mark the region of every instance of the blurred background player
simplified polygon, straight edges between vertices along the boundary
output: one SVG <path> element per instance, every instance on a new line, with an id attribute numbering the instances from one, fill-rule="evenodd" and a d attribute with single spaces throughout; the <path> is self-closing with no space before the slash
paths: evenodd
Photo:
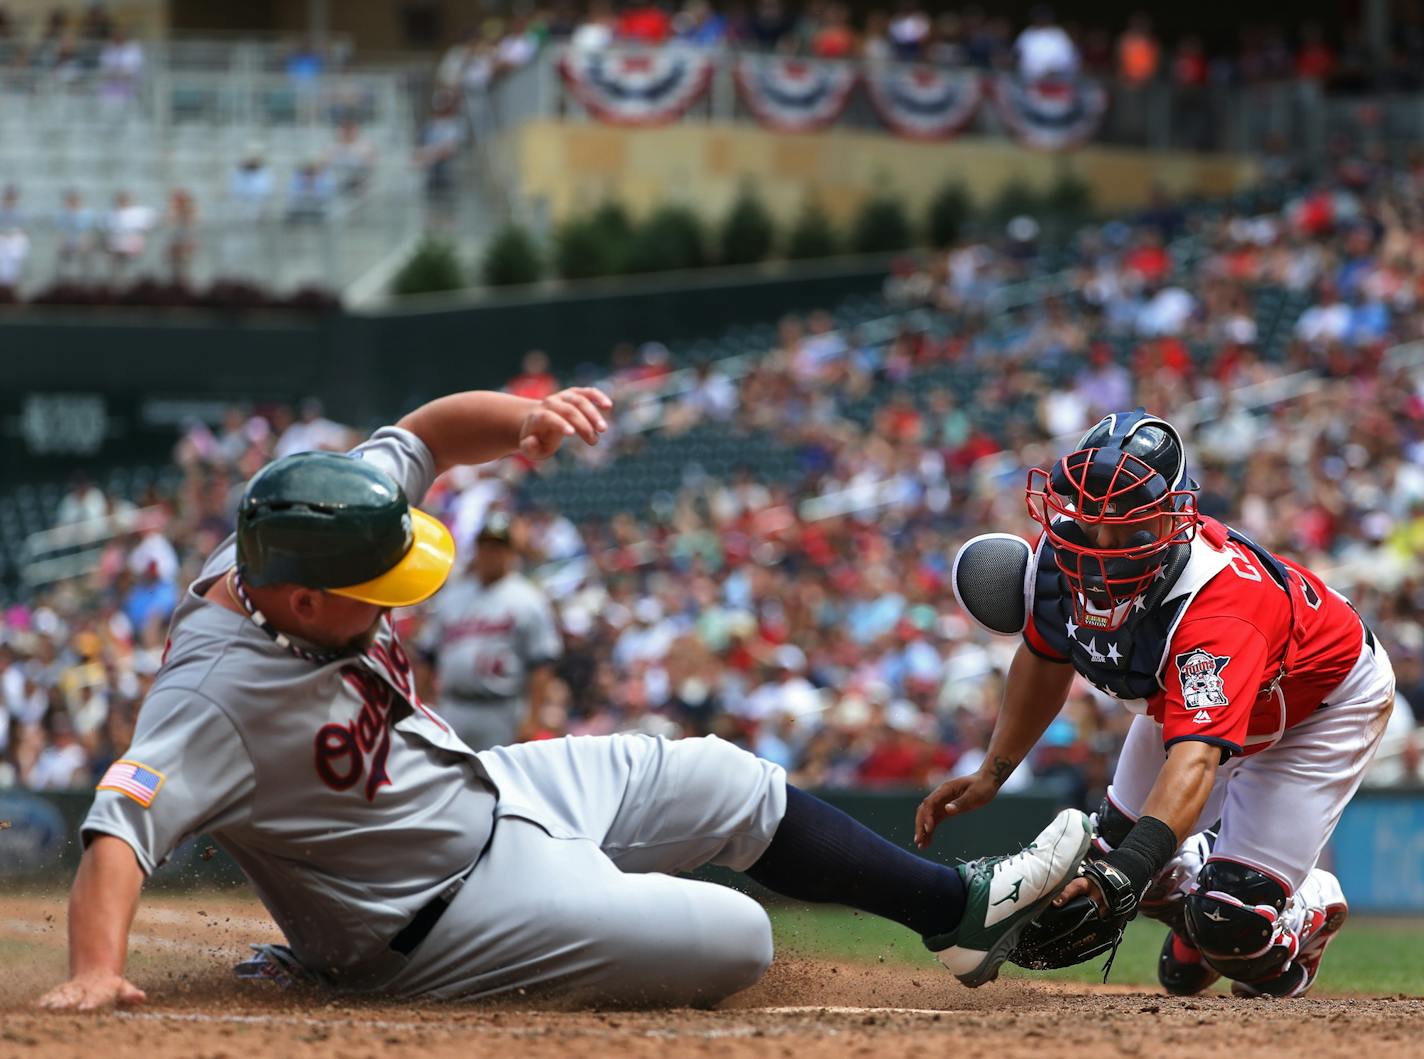
<path id="1" fill-rule="evenodd" d="M 544 704 L 562 649 L 562 640 L 547 595 L 518 570 L 520 559 L 514 536 L 514 523 L 506 512 L 492 512 L 476 537 L 476 552 L 469 565 L 435 601 L 422 635 L 422 647 L 436 665 L 438 709 L 473 750 L 511 744 L 527 729 Z"/>

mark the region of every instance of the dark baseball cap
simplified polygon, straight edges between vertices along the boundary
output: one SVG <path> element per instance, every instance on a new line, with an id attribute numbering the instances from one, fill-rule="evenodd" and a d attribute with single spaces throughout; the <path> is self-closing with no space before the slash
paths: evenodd
<path id="1" fill-rule="evenodd" d="M 501 511 L 495 511 L 488 516 L 477 535 L 477 540 L 488 540 L 500 542 L 513 546 L 513 521 L 508 513 Z"/>

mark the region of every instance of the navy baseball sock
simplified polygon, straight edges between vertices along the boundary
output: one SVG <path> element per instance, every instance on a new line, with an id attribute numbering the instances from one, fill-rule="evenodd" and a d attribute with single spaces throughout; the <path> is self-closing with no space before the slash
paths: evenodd
<path id="1" fill-rule="evenodd" d="M 782 895 L 803 901 L 837 903 L 895 921 L 926 937 L 947 934 L 957 928 L 964 912 L 966 889 L 958 871 L 899 848 L 833 806 L 788 784 L 786 812 L 768 849 L 745 873 L 762 885 Z"/>

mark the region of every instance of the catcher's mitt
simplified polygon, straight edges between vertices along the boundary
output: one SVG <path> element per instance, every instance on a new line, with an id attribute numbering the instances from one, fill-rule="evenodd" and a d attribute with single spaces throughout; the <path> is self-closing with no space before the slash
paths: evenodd
<path id="1" fill-rule="evenodd" d="M 1114 956 L 1132 914 L 1103 919 L 1091 897 L 1080 896 L 1059 907 L 1051 906 L 1026 928 L 1008 959 L 1018 966 L 1038 970 L 1059 968 L 1079 964 L 1111 950 Z M 1104 969 L 1104 981 L 1112 965 L 1111 955 Z"/>

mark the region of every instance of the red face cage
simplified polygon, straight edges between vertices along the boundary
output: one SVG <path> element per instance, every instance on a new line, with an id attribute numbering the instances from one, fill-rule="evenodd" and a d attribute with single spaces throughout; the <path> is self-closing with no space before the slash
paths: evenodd
<path id="1" fill-rule="evenodd" d="M 1037 467 L 1028 472 L 1026 502 L 1030 516 L 1042 526 L 1055 552 L 1058 566 L 1070 591 L 1074 620 L 1084 626 L 1109 631 L 1120 628 L 1160 571 L 1170 547 L 1193 539 L 1200 521 L 1193 492 L 1169 489 L 1162 475 L 1135 455 L 1112 450 L 1084 449 L 1067 455 L 1049 471 Z"/>

